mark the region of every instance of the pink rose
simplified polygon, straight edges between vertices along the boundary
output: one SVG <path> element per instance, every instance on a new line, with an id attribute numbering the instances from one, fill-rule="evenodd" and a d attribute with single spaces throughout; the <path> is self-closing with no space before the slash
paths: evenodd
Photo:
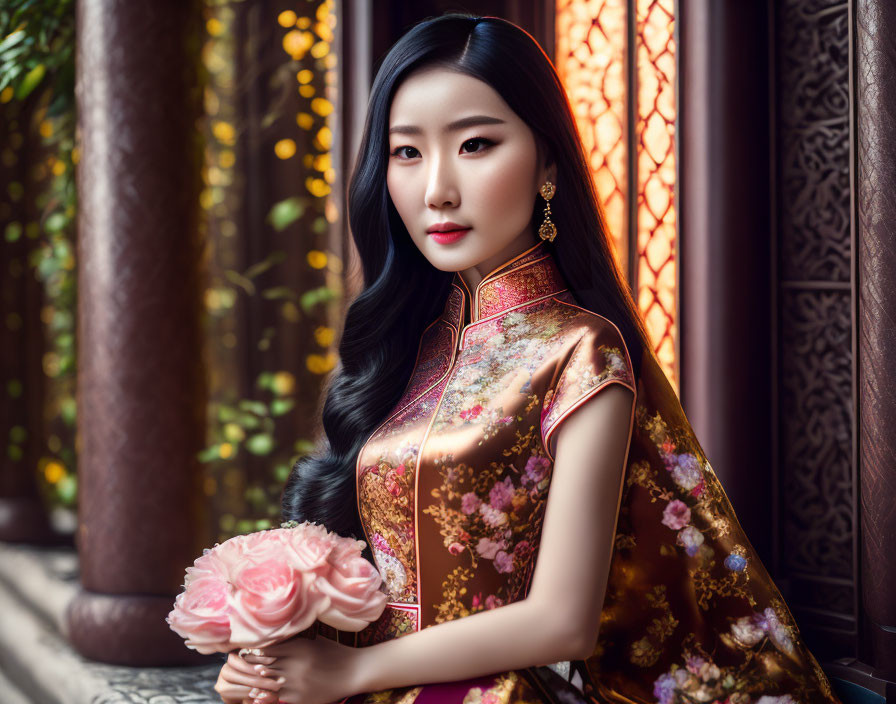
<path id="1" fill-rule="evenodd" d="M 329 606 L 329 598 L 310 587 L 316 577 L 314 573 L 304 573 L 284 559 L 271 559 L 257 564 L 249 563 L 232 575 L 231 580 L 234 590 L 230 595 L 229 604 L 231 612 L 231 648 L 252 647 L 262 647 L 290 637 L 310 627 L 321 611 Z"/>
<path id="2" fill-rule="evenodd" d="M 227 605 L 229 586 L 226 582 L 210 577 L 201 577 L 190 580 L 190 588 L 176 597 L 174 608 L 165 620 L 173 630 L 186 640 L 186 645 L 204 654 L 219 652 L 226 652 L 231 633 Z"/>
<path id="3" fill-rule="evenodd" d="M 483 557 L 490 560 L 493 560 L 498 551 L 506 548 L 507 544 L 506 540 L 495 541 L 487 538 L 482 538 L 477 542 L 476 552 Z"/>
<path id="4" fill-rule="evenodd" d="M 216 551 L 206 549 L 201 556 L 195 560 L 193 566 L 187 567 L 186 572 L 184 586 L 186 587 L 194 581 L 203 578 L 214 578 L 220 581 L 226 582 L 228 574 L 227 566 L 221 558 L 220 554 Z"/>
<path id="5" fill-rule="evenodd" d="M 328 560 L 332 552 L 340 540 L 345 540 L 337 534 L 330 533 L 321 525 L 306 523 L 296 528 L 290 529 L 277 529 L 283 532 L 284 540 L 291 549 L 290 554 L 293 566 L 297 569 L 304 571 L 311 571 L 322 575 L 329 571 Z"/>
<path id="6" fill-rule="evenodd" d="M 380 590 L 382 578 L 376 567 L 359 554 L 363 545 L 363 541 L 358 541 L 353 545 L 347 542 L 332 552 L 330 563 L 331 569 L 327 574 L 317 579 L 315 585 L 318 590 L 329 598 L 329 608 L 322 611 L 318 617 L 322 622 L 337 629 L 356 632 L 362 630 L 381 616 L 387 601 L 387 595 Z"/>
<path id="7" fill-rule="evenodd" d="M 698 529 L 689 525 L 679 531 L 676 537 L 677 543 L 685 547 L 687 554 L 691 556 L 696 555 L 700 547 L 704 541 L 704 536 Z"/>
<path id="8" fill-rule="evenodd" d="M 547 457 L 534 456 L 530 456 L 525 467 L 525 475 L 522 481 L 525 484 L 530 483 L 539 484 L 546 476 L 550 467 L 550 462 Z"/>
<path id="9" fill-rule="evenodd" d="M 468 516 L 476 511 L 481 503 L 481 501 L 474 492 L 467 492 L 462 496 L 461 503 L 461 511 Z"/>
<path id="10" fill-rule="evenodd" d="M 495 482 L 489 493 L 490 506 L 500 511 L 504 511 L 510 507 L 515 490 L 512 479 L 508 476 L 503 481 Z"/>
<path id="11" fill-rule="evenodd" d="M 503 600 L 493 595 L 486 596 L 485 602 L 486 608 L 491 609 L 499 607 L 503 605 Z"/>
<path id="12" fill-rule="evenodd" d="M 186 571 L 184 592 L 177 596 L 174 607 L 167 620 L 171 628 L 185 639 L 187 646 L 203 653 L 224 652 L 243 647 L 263 647 L 290 637 L 306 629 L 322 616 L 333 626 L 346 630 L 359 630 L 378 618 L 385 605 L 386 595 L 378 591 L 382 581 L 376 569 L 361 556 L 365 541 L 341 537 L 318 524 L 289 522 L 280 528 L 236 536 L 204 552 Z"/>
<path id="13" fill-rule="evenodd" d="M 514 570 L 512 556 L 508 553 L 502 550 L 497 552 L 494 559 L 494 564 L 498 572 L 503 573 L 508 573 Z"/>
<path id="14" fill-rule="evenodd" d="M 664 510 L 663 515 L 662 524 L 673 530 L 679 530 L 684 527 L 690 522 L 691 514 L 689 507 L 682 501 L 677 499 L 668 503 Z"/>

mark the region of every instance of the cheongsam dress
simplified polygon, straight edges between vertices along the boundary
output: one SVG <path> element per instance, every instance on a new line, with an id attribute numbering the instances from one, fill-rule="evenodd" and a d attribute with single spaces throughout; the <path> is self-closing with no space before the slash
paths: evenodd
<path id="1" fill-rule="evenodd" d="M 611 384 L 623 384 L 635 393 L 623 491 L 598 642 L 587 660 L 527 667 L 457 682 L 435 683 L 353 695 L 342 704 L 506 704 L 598 702 L 768 704 L 837 702 L 821 668 L 799 639 L 795 623 L 745 536 L 667 381 L 650 350 L 643 355 L 641 378 L 636 382 L 624 339 L 614 323 L 578 305 L 561 275 L 548 243 L 540 242 L 491 271 L 471 292 L 457 273 L 442 313 L 422 334 L 414 369 L 401 399 L 360 450 L 355 470 L 360 519 L 389 599 L 381 618 L 357 634 L 320 626 L 320 635 L 354 646 L 368 646 L 526 598 L 534 571 L 553 468 L 556 430 L 576 408 Z"/>

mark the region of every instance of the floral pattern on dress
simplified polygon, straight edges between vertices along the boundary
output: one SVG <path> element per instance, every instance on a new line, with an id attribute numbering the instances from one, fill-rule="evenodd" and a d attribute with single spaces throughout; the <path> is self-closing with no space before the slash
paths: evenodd
<path id="1" fill-rule="evenodd" d="M 612 378 L 630 382 L 632 374 L 619 332 L 604 319 L 574 306 L 559 305 L 554 299 L 543 299 L 469 329 L 431 428 L 431 436 L 454 437 L 465 444 L 494 447 L 489 457 L 500 456 L 482 464 L 460 461 L 450 451 L 426 456 L 441 480 L 426 493 L 433 499 L 421 509 L 422 514 L 433 517 L 443 547 L 453 559 L 440 584 L 441 596 L 433 618 L 439 623 L 518 600 L 524 596 L 531 579 L 553 466 L 543 444 L 544 403 L 553 379 L 565 378 L 569 392 L 564 398 L 579 397 L 587 384 L 598 388 Z M 598 342 L 599 353 L 590 364 L 580 364 L 575 351 L 583 340 Z M 558 358 L 571 360 L 577 369 L 556 368 Z M 474 578 L 478 588 L 470 587 Z"/>
<path id="2" fill-rule="evenodd" d="M 652 678 L 652 695 L 657 704 L 802 704 L 837 701 L 819 665 L 801 643 L 795 621 L 742 532 L 721 485 L 682 414 L 676 418 L 659 412 L 655 398 L 639 395 L 611 567 L 598 642 L 589 664 L 600 662 L 600 670 L 593 670 L 594 688 L 606 695 L 617 690 L 632 698 L 649 696 L 647 692 L 637 693 L 638 669 Z"/>

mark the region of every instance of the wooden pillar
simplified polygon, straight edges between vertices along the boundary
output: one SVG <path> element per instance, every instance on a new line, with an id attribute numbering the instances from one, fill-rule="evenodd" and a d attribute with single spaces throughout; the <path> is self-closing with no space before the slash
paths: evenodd
<path id="1" fill-rule="evenodd" d="M 196 454 L 204 445 L 205 382 L 201 356 L 200 303 L 202 248 L 199 215 L 201 147 L 195 122 L 202 109 L 198 78 L 201 19 L 198 2 L 124 2 L 120 0 L 85 0 L 77 4 L 77 100 L 80 125 L 78 283 L 79 526 L 76 538 L 80 558 L 82 590 L 67 612 L 70 641 L 84 656 L 106 662 L 133 665 L 165 665 L 197 660 L 164 620 L 183 581 L 184 569 L 209 541 L 203 533 L 200 470 Z"/>
<path id="2" fill-rule="evenodd" d="M 726 3 L 713 0 L 680 0 L 678 6 L 679 99 L 680 321 L 681 396 L 683 407 L 754 548 L 770 564 L 772 527 L 768 511 L 772 489 L 769 361 L 770 357 L 770 252 L 767 48 L 767 19 L 765 3 Z"/>
<path id="3" fill-rule="evenodd" d="M 857 0 L 855 7 L 857 106 L 857 172 L 858 340 L 859 472 L 861 505 L 863 634 L 861 659 L 891 681 L 896 680 L 896 602 L 893 585 L 896 580 L 896 558 L 893 539 L 896 532 L 896 355 L 896 206 L 893 195 L 896 184 L 896 34 L 896 6 L 889 0 Z"/>

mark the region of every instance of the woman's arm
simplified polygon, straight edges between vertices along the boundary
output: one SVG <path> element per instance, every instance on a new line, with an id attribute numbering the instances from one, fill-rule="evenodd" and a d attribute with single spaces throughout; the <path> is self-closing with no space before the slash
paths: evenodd
<path id="1" fill-rule="evenodd" d="M 557 430 L 556 455 L 534 575 L 529 594 L 524 600 L 426 628 L 421 631 L 357 650 L 357 691 L 366 692 L 419 684 L 459 680 L 531 666 L 587 657 L 595 645 L 604 598 L 633 415 L 634 394 L 629 388 L 613 382 L 569 415 Z"/>

